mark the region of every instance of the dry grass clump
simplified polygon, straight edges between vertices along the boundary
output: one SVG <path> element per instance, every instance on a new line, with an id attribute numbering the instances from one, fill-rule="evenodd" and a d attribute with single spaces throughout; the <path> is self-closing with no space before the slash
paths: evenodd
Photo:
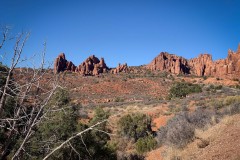
<path id="1" fill-rule="evenodd" d="M 210 106 L 217 110 L 220 110 L 221 111 L 223 115 L 231 115 L 235 114 L 240 113 L 240 96 L 228 96 L 225 98 L 221 99 L 217 99 L 213 101 L 210 102 Z"/>

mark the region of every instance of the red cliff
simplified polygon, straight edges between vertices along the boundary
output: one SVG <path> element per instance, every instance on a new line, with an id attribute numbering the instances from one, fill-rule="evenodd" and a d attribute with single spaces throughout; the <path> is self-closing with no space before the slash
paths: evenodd
<path id="1" fill-rule="evenodd" d="M 223 59 L 214 61 L 212 60 L 212 56 L 209 54 L 201 54 L 196 58 L 192 58 L 194 59 L 187 60 L 184 58 L 165 52 L 161 52 L 151 63 L 147 65 L 147 68 L 153 70 L 165 71 L 176 74 L 191 74 L 199 76 L 212 76 L 226 78 L 224 77 L 231 78 L 239 78 L 240 76 L 240 43 L 236 52 L 234 52 L 231 50 L 228 51 L 228 55 L 226 59 Z"/>

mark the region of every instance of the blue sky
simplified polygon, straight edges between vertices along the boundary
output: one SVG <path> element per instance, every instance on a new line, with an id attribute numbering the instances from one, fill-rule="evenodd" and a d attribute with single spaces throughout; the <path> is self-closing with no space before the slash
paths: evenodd
<path id="1" fill-rule="evenodd" d="M 147 64 L 162 51 L 166 51 L 189 59 L 197 56 L 201 53 L 209 53 L 213 55 L 213 59 L 226 58 L 228 49 L 236 50 L 240 40 L 240 0 L 118 0 L 51 0 L 0 0 L 0 25 L 11 25 L 13 35 L 21 31 L 31 31 L 31 36 L 24 50 L 24 56 L 31 56 L 32 54 L 41 52 L 43 48 L 42 44 L 46 39 L 47 45 L 47 61 L 54 61 L 55 57 L 61 52 L 65 53 L 67 59 L 72 61 L 75 65 L 79 64 L 89 56 L 93 54 L 99 57 L 104 57 L 108 66 L 115 67 L 119 63 L 127 63 L 132 66 Z M 6 52 L 10 54 L 10 49 L 7 45 L 0 53 Z M 10 58 L 5 63 L 9 63 Z"/>

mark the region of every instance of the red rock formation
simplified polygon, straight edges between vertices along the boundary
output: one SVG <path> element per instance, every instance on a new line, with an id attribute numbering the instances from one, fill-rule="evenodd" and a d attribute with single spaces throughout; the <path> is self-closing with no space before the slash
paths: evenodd
<path id="1" fill-rule="evenodd" d="M 185 58 L 177 56 L 173 54 L 170 54 L 166 52 L 161 52 L 148 66 L 147 64 L 147 68 L 153 70 L 151 71 L 157 70 L 161 71 L 165 71 L 176 74 L 189 74 L 189 68 L 187 60 Z"/>
<path id="2" fill-rule="evenodd" d="M 78 66 L 77 70 L 80 74 L 85 75 L 99 75 L 101 73 L 105 73 L 109 70 L 105 63 L 103 58 L 102 57 L 99 61 L 99 59 L 93 55 L 91 56 L 84 61 L 83 63 Z"/>
<path id="3" fill-rule="evenodd" d="M 169 71 L 167 72 L 178 74 L 182 73 L 187 74 L 191 74 L 199 76 L 209 76 L 233 78 L 239 78 L 240 76 L 240 43 L 236 52 L 230 51 L 229 49 L 227 58 L 225 59 L 214 61 L 212 60 L 212 56 L 208 54 L 200 54 L 199 57 L 188 60 L 178 56 L 166 53 L 167 52 L 162 52 L 146 67 L 152 70 Z"/>
<path id="4" fill-rule="evenodd" d="M 207 76 L 211 75 L 212 63 L 213 63 L 212 58 L 213 57 L 209 54 L 200 54 L 199 57 L 195 58 L 189 60 L 188 63 L 191 68 L 191 73 L 192 73 L 198 76 Z"/>
<path id="5" fill-rule="evenodd" d="M 118 67 L 114 69 L 112 69 L 111 73 L 116 74 L 121 72 L 128 73 L 130 70 L 127 64 L 127 63 L 121 65 L 120 62 L 118 66 Z"/>
<path id="6" fill-rule="evenodd" d="M 54 73 L 57 73 L 65 71 L 75 71 L 76 67 L 71 61 L 67 61 L 65 57 L 65 55 L 66 54 L 62 53 L 55 59 L 54 68 Z"/>
<path id="7" fill-rule="evenodd" d="M 107 72 L 109 70 L 105 63 L 103 58 L 99 59 L 93 55 L 89 57 L 81 64 L 77 67 L 70 61 L 67 61 L 64 53 L 62 53 L 55 59 L 54 68 L 54 73 L 57 73 L 65 71 L 77 72 L 83 75 L 98 75 L 98 74 Z"/>

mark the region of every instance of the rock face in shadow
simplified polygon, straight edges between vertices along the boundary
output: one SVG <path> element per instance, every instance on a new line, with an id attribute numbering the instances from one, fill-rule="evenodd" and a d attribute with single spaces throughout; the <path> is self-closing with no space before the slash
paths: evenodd
<path id="1" fill-rule="evenodd" d="M 62 53 L 61 54 L 60 53 L 56 59 L 55 58 L 54 67 L 54 73 L 57 73 L 65 71 L 70 71 L 74 72 L 76 70 L 76 66 L 70 61 L 67 61 L 65 57 L 65 55 L 66 54 Z"/>
<path id="2" fill-rule="evenodd" d="M 199 57 L 195 58 L 189 60 L 188 63 L 191 69 L 191 73 L 196 75 L 199 76 L 207 76 L 211 75 L 211 67 L 213 63 L 212 56 L 209 54 L 200 54 Z"/>
<path id="3" fill-rule="evenodd" d="M 228 55 L 226 59 L 222 59 L 214 61 L 212 60 L 212 56 L 209 54 L 201 54 L 196 58 L 195 58 L 188 60 L 182 57 L 177 56 L 166 52 L 162 52 L 149 64 L 146 67 L 151 70 L 154 71 L 154 70 L 165 71 L 176 74 L 190 74 L 200 76 L 210 76 L 219 77 L 226 78 L 224 77 L 231 78 L 239 78 L 240 76 L 240 43 L 236 52 L 235 52 L 231 50 L 228 51 Z"/>

